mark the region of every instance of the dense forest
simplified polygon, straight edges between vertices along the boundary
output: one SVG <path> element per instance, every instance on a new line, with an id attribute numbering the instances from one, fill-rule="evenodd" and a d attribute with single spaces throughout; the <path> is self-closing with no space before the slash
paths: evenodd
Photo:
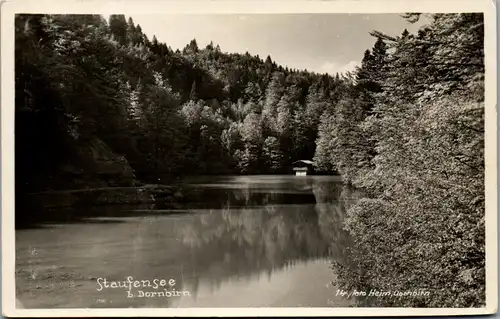
<path id="1" fill-rule="evenodd" d="M 70 15 L 24 15 L 17 18 L 16 47 L 16 96 L 18 161 L 22 167 L 23 185 L 30 185 L 30 192 L 44 187 L 61 188 L 68 187 L 62 180 L 56 181 L 62 167 L 69 171 L 92 171 L 77 153 L 86 145 L 104 145 L 130 165 L 137 179 L 145 182 L 168 181 L 187 174 L 262 173 L 285 173 L 294 159 L 313 159 L 319 121 L 324 112 L 338 103 L 348 90 L 349 81 L 339 76 L 321 75 L 280 67 L 268 56 L 265 60 L 249 54 L 227 54 L 212 43 L 202 50 L 194 39 L 181 51 L 172 49 L 154 37 L 150 40 L 132 20 L 120 15 L 111 15 L 108 23 L 102 16 Z M 28 142 L 36 147 L 23 148 Z"/>
<path id="2" fill-rule="evenodd" d="M 346 226 L 354 241 L 345 264 L 335 264 L 343 287 L 354 289 L 406 290 L 417 287 L 432 290 L 431 297 L 371 300 L 376 305 L 452 307 L 481 306 L 485 303 L 484 242 L 484 35 L 482 14 L 431 14 L 428 23 L 412 35 L 404 29 L 398 37 L 374 31 L 375 45 L 366 51 L 360 65 L 354 72 L 333 75 L 313 73 L 281 66 L 269 57 L 224 52 L 214 43 L 201 49 L 194 39 L 181 51 L 147 37 L 133 20 L 122 15 L 111 15 L 108 20 L 98 15 L 20 15 L 16 19 L 16 194 L 93 185 L 133 185 L 136 180 L 148 183 L 169 182 L 179 177 L 198 174 L 256 174 L 288 172 L 293 160 L 313 158 L 318 171 L 326 173 L 339 172 L 345 183 L 361 190 L 363 198 L 349 208 Z M 405 14 L 402 18 L 415 22 L 421 14 Z"/>
<path id="3" fill-rule="evenodd" d="M 355 247 L 352 251 L 350 267 L 339 266 L 345 286 L 360 290 L 367 287 L 388 291 L 405 291 L 413 289 L 426 289 L 432 293 L 427 297 L 384 299 L 372 299 L 373 304 L 378 306 L 435 307 L 477 307 L 485 304 L 485 253 L 484 138 L 484 23 L 482 14 L 433 14 L 429 24 L 423 27 L 414 35 L 404 32 L 397 38 L 374 32 L 380 39 L 371 51 L 367 51 L 356 79 L 358 94 L 342 100 L 328 117 L 324 117 L 320 124 L 316 161 L 326 166 L 334 164 L 347 181 L 363 191 L 363 198 L 349 209 L 345 226 L 355 240 Z M 419 15 L 409 14 L 405 17 L 414 21 Z"/>

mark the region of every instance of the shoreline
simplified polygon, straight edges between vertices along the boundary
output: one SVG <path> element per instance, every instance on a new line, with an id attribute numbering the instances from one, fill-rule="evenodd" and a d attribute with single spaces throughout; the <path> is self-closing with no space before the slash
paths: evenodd
<path id="1" fill-rule="evenodd" d="M 26 194 L 31 208 L 56 208 L 83 207 L 107 205 L 149 204 L 160 202 L 179 202 L 183 200 L 184 196 L 180 187 L 176 186 L 148 184 L 150 185 L 126 187 L 111 187 L 50 191 Z"/>

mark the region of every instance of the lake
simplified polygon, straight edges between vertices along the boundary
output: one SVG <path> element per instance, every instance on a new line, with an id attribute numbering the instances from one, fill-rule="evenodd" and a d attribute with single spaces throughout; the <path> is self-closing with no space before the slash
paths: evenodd
<path id="1" fill-rule="evenodd" d="M 347 205 L 352 201 L 351 192 L 342 184 L 339 176 L 267 176 L 239 176 L 201 177 L 186 179 L 183 189 L 189 201 L 174 207 L 99 207 L 84 212 L 85 218 L 78 221 L 53 223 L 16 231 L 16 296 L 26 308 L 154 307 L 347 307 L 353 302 L 336 295 L 336 275 L 330 263 L 333 259 L 341 262 L 350 240 L 342 225 Z"/>

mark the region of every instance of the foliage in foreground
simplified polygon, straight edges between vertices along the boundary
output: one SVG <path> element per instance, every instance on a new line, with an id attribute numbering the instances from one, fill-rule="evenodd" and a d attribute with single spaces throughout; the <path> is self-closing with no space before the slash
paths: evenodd
<path id="1" fill-rule="evenodd" d="M 364 301 L 373 306 L 424 307 L 479 307 L 485 305 L 485 232 L 484 157 L 483 26 L 482 14 L 436 14 L 431 17 L 431 23 L 412 36 L 405 32 L 398 38 L 384 38 L 393 51 L 387 54 L 377 69 L 382 71 L 378 78 L 372 74 L 371 80 L 380 85 L 376 90 L 367 91 L 373 103 L 367 108 L 363 108 L 357 97 L 344 101 L 323 127 L 332 126 L 334 134 L 325 134 L 320 128 L 320 140 L 317 145 L 332 145 L 332 152 L 317 152 L 317 156 L 327 154 L 348 182 L 365 191 L 364 197 L 349 209 L 345 227 L 353 238 L 354 244 L 348 257 L 349 262 L 335 264 L 341 286 L 348 289 L 390 291 L 415 291 L 421 289 L 431 292 L 428 296 L 392 298 L 369 298 Z M 371 153 L 357 143 L 360 139 L 373 147 Z M 369 63 L 372 56 L 368 53 L 363 61 Z"/>
<path id="2" fill-rule="evenodd" d="M 345 282 L 362 291 L 368 287 L 384 291 L 408 291 L 425 288 L 432 294 L 427 298 L 408 298 L 371 300 L 376 304 L 396 306 L 459 307 L 479 306 L 485 302 L 485 274 L 484 189 L 484 172 L 482 166 L 483 142 L 476 132 L 483 130 L 481 105 L 456 101 L 444 101 L 424 106 L 423 114 L 399 124 L 412 130 L 402 130 L 401 142 L 390 146 L 388 150 L 375 159 L 378 169 L 371 178 L 375 178 L 385 192 L 375 197 L 365 197 L 349 210 L 346 228 L 355 239 L 357 252 L 352 262 L 363 280 L 353 283 L 351 269 L 342 271 Z"/>

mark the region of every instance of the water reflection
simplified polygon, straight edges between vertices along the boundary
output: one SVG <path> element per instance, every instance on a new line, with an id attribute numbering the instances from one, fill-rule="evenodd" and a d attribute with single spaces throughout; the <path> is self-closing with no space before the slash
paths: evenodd
<path id="1" fill-rule="evenodd" d="M 336 177 L 246 176 L 245 177 L 203 178 L 188 180 L 184 189 L 190 202 L 177 209 L 157 206 L 155 210 L 143 209 L 129 209 L 125 213 L 114 208 L 114 213 L 102 211 L 101 217 L 95 217 L 96 212 L 90 213 L 93 224 L 59 224 L 49 228 L 24 230 L 16 232 L 17 266 L 17 296 L 28 307 L 129 307 L 242 306 L 346 306 L 346 302 L 335 295 L 335 289 L 328 284 L 336 279 L 329 263 L 330 259 L 343 260 L 346 248 L 350 245 L 348 234 L 341 228 L 351 194 Z M 176 290 L 191 291 L 191 297 L 153 298 L 128 298 L 124 290 L 111 289 L 97 294 L 95 278 L 104 276 L 110 280 L 122 280 L 129 275 L 139 279 L 160 278 L 176 278 Z M 48 295 L 35 298 L 32 293 L 46 278 L 61 282 L 73 280 L 78 286 L 76 290 L 52 289 Z M 261 292 L 251 297 L 247 287 L 253 287 Z M 33 247 L 38 253 L 32 254 Z"/>

